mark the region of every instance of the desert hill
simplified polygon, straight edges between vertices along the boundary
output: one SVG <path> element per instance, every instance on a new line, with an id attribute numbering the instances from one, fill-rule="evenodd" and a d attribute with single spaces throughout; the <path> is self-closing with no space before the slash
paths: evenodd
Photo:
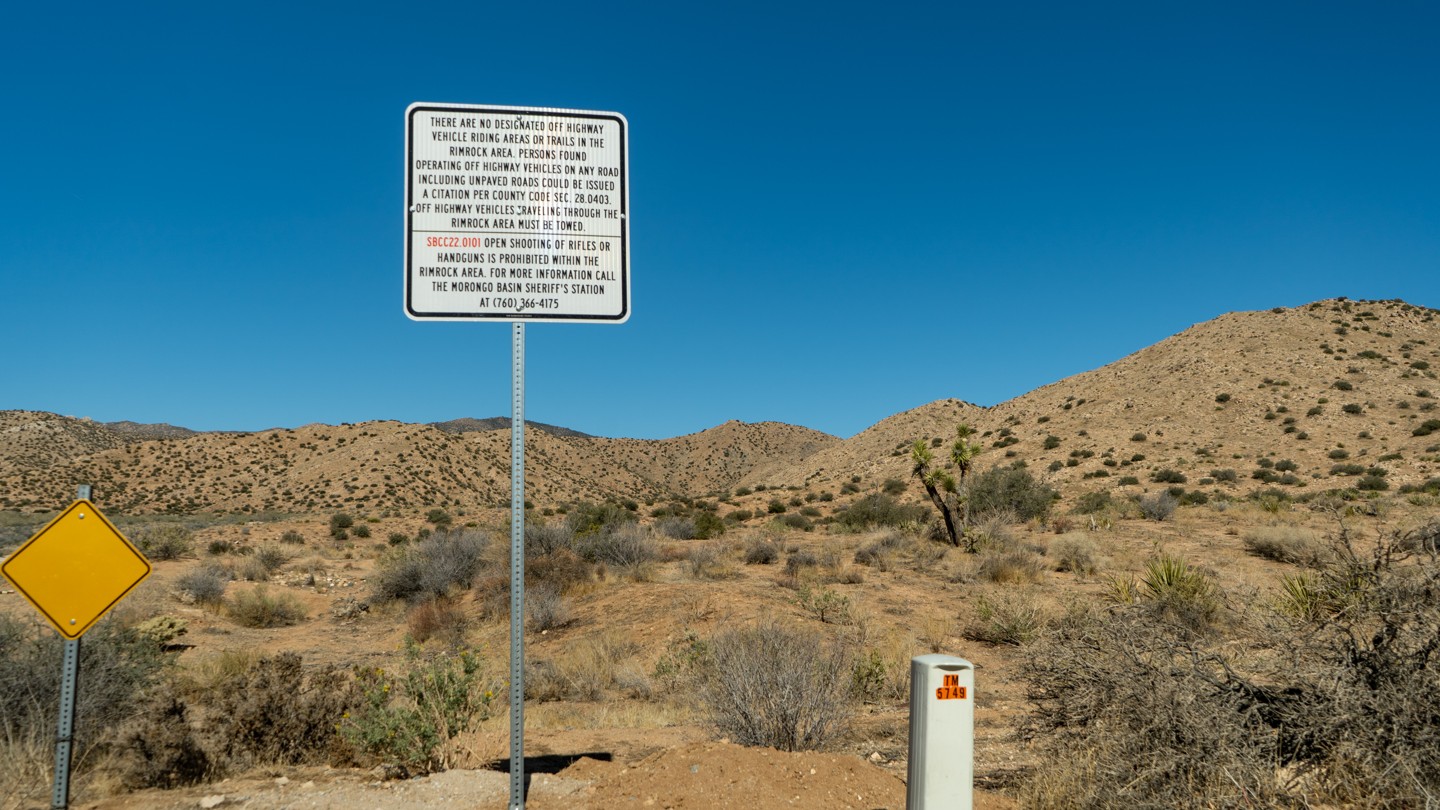
<path id="1" fill-rule="evenodd" d="M 907 446 L 917 438 L 940 439 L 947 447 L 960 420 L 977 428 L 984 449 L 980 466 L 1024 461 L 1031 470 L 1067 492 L 1113 486 L 1128 475 L 1145 485 L 1161 469 L 1177 470 L 1193 485 L 1218 470 L 1235 470 L 1238 480 L 1227 487 L 1242 492 L 1281 483 L 1251 478 L 1259 469 L 1269 469 L 1276 479 L 1292 474 L 1282 486 L 1343 487 L 1378 465 L 1392 485 L 1421 481 L 1440 472 L 1440 430 L 1426 436 L 1425 423 L 1439 418 L 1440 323 L 1435 311 L 1396 301 L 1359 302 L 1340 299 L 1266 311 L 1231 313 L 1200 324 L 1106 366 L 1065 379 L 986 409 L 947 399 L 891 417 L 852 438 L 800 462 L 765 470 L 770 484 L 799 486 L 835 483 L 857 474 L 868 478 L 908 478 L 910 464 Z M 1271 465 L 1290 460 L 1296 469 L 1261 468 L 1261 458 Z"/>
<path id="2" fill-rule="evenodd" d="M 38 412 L 3 413 L 6 442 L 0 461 L 0 508 L 45 511 L 66 503 L 78 483 L 93 483 L 97 494 L 121 512 L 305 512 L 321 510 L 412 511 L 441 506 L 466 511 L 502 506 L 510 490 L 510 430 L 451 432 L 432 426 L 380 421 L 338 426 L 316 425 L 246 434 L 198 434 L 182 439 L 131 441 L 92 422 Z M 660 441 L 560 436 L 531 427 L 526 434 L 527 499 L 537 503 L 656 498 L 728 489 L 759 462 L 777 458 L 796 459 L 840 440 L 817 431 L 775 423 L 749 424 L 733 422 L 700 433 Z"/>
<path id="3" fill-rule="evenodd" d="M 1440 474 L 1440 430 L 1426 430 L 1436 420 L 1440 340 L 1436 311 L 1402 302 L 1334 299 L 1296 307 L 1221 315 L 1101 368 L 1075 375 L 995 406 L 979 407 L 953 398 L 892 415 L 846 441 L 792 424 L 730 422 L 695 434 L 662 440 L 608 439 L 532 424 L 527 435 L 527 499 L 538 505 L 602 499 L 647 500 L 721 493 L 738 486 L 834 487 L 851 480 L 910 479 L 908 445 L 917 438 L 946 444 L 960 421 L 975 426 L 984 449 L 981 466 L 1019 462 L 1068 494 L 1096 488 L 1148 486 L 1157 473 L 1174 470 L 1188 483 L 1241 493 L 1268 486 L 1327 488 L 1351 485 L 1368 476 L 1370 486 L 1412 484 Z M 347 508 L 377 512 L 441 507 L 471 510 L 502 506 L 509 498 L 509 432 L 495 420 L 460 420 L 423 426 L 384 421 L 338 426 L 316 425 L 246 434 L 193 433 L 173 427 L 109 425 L 32 411 L 0 412 L 0 508 L 43 511 L 63 506 L 78 483 L 90 482 L 121 510 L 136 512 L 303 512 Z"/>

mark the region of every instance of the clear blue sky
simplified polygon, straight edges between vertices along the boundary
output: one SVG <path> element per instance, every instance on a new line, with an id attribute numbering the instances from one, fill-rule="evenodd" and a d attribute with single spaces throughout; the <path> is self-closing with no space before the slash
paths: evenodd
<path id="1" fill-rule="evenodd" d="M 596 434 L 660 439 L 734 420 L 783 420 L 847 437 L 892 414 L 946 396 L 989 405 L 1111 361 L 1215 315 L 1346 295 L 1440 307 L 1440 9 L 1434 3 L 448 3 L 12 3 L 0 25 L 0 340 L 0 406 L 218 430 L 391 419 L 415 422 L 509 414 L 510 329 L 502 323 L 415 323 L 403 316 L 404 110 L 416 101 L 618 110 L 630 121 L 632 317 L 626 324 L 534 324 L 528 331 L 528 417 Z"/>

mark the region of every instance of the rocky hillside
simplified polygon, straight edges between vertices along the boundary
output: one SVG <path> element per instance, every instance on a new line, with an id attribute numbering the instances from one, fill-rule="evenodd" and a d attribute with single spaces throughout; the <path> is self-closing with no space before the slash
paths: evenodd
<path id="1" fill-rule="evenodd" d="M 1440 312 L 1396 301 L 1327 300 L 1296 308 L 1228 314 L 1195 326 L 1111 364 L 1060 381 L 986 409 L 951 400 L 932 403 L 885 420 L 853 438 L 802 461 L 764 472 L 772 485 L 812 485 L 837 482 L 854 475 L 907 478 L 909 470 L 908 444 L 917 438 L 950 440 L 960 420 L 977 427 L 983 440 L 982 466 L 1024 461 L 1031 470 L 1069 492 L 1114 485 L 1129 475 L 1145 486 L 1159 470 L 1178 470 L 1191 486 L 1219 470 L 1236 472 L 1235 491 L 1275 485 L 1328 488 L 1351 484 L 1378 466 L 1391 484 L 1418 482 L 1440 474 L 1440 428 L 1429 434 L 1426 425 L 1440 420 Z"/>
<path id="2" fill-rule="evenodd" d="M 375 512 L 447 507 L 472 510 L 503 505 L 510 493 L 510 430 L 451 432 L 433 426 L 381 421 L 339 426 L 316 425 L 246 434 L 198 434 L 182 439 L 132 441 L 93 422 L 37 412 L 8 412 L 3 415 L 6 440 L 0 477 L 0 509 L 50 510 L 69 501 L 78 483 L 94 484 L 97 496 L 119 512 L 303 512 L 346 508 Z M 789 425 L 729 423 L 701 433 L 660 441 L 561 436 L 531 428 L 526 435 L 527 500 L 546 504 L 609 499 L 648 499 L 729 489 L 757 464 L 778 458 L 797 459 L 840 441 L 833 436 Z"/>
<path id="3" fill-rule="evenodd" d="M 1396 301 L 1361 302 L 1341 299 L 1260 312 L 1231 313 L 1200 324 L 1106 366 L 1068 378 L 988 408 L 949 398 L 892 416 L 847 440 L 788 424 L 730 422 L 696 434 L 663 440 L 606 439 L 532 425 L 527 434 L 527 499 L 540 506 L 603 498 L 644 500 L 703 495 L 748 486 L 836 489 L 853 480 L 909 479 L 909 446 L 916 438 L 946 445 L 961 421 L 976 426 L 984 449 L 980 466 L 1021 462 L 1070 496 L 1090 489 L 1154 487 L 1162 477 L 1239 494 L 1261 487 L 1399 486 L 1440 475 L 1440 325 L 1436 311 Z M 125 512 L 390 510 L 498 508 L 509 498 L 509 431 L 486 420 L 458 420 L 433 426 L 385 422 L 279 429 L 249 434 L 204 434 L 100 423 L 36 412 L 0 412 L 0 509 L 50 510 L 67 503 L 78 483 L 93 483 L 106 502 Z"/>

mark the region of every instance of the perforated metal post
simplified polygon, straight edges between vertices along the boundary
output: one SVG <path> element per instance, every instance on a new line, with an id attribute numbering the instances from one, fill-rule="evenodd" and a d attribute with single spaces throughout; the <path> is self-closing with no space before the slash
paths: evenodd
<path id="1" fill-rule="evenodd" d="M 525 804 L 523 747 L 524 707 L 524 644 L 523 640 L 524 608 L 524 439 L 524 323 L 514 323 L 512 329 L 512 455 L 510 608 L 511 612 L 510 691 L 510 810 L 520 810 Z"/>
<path id="2" fill-rule="evenodd" d="M 52 809 L 64 810 L 68 805 L 75 719 L 75 708 L 79 674 L 80 638 L 65 640 L 61 679 L 61 687 L 52 794 Z M 92 492 L 91 485 L 78 485 L 77 490 L 77 499 L 89 500 Z"/>

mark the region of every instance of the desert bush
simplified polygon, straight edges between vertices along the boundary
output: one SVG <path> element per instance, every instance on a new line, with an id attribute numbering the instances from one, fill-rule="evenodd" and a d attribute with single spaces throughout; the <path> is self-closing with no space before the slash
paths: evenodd
<path id="1" fill-rule="evenodd" d="M 678 517 L 669 517 L 655 522 L 655 529 L 661 534 L 671 539 L 678 540 L 690 540 L 696 538 L 696 529 L 694 521 L 688 518 Z"/>
<path id="2" fill-rule="evenodd" d="M 393 549 L 377 562 L 373 578 L 376 598 L 388 600 L 403 600 L 414 603 L 449 595 L 453 590 L 468 588 L 484 565 L 484 552 L 490 541 L 489 535 L 472 529 L 455 532 L 435 533 L 417 542 Z"/>
<path id="3" fill-rule="evenodd" d="M 854 531 L 860 531 L 880 527 L 890 527 L 899 528 L 917 525 L 924 521 L 928 513 L 925 507 L 915 504 L 901 504 L 887 494 L 881 493 L 871 493 L 837 512 L 834 519 L 836 525 L 843 529 Z"/>
<path id="4" fill-rule="evenodd" d="M 1249 552 L 1263 558 L 1280 562 L 1304 565 L 1317 565 L 1321 560 L 1327 544 L 1314 531 L 1290 526 L 1266 526 L 1246 530 L 1242 536 L 1242 541 Z"/>
<path id="5" fill-rule="evenodd" d="M 336 729 L 345 713 L 358 703 L 350 678 L 341 670 L 328 666 L 307 671 L 299 654 L 285 653 L 259 659 L 243 673 L 230 679 L 206 696 L 209 702 L 203 738 L 213 760 L 233 771 L 264 764 L 319 764 L 343 760 L 346 755 Z"/>
<path id="6" fill-rule="evenodd" d="M 161 561 L 175 560 L 192 555 L 194 544 L 193 534 L 189 528 L 179 524 L 162 524 L 142 527 L 136 534 L 135 543 L 150 560 Z"/>
<path id="7" fill-rule="evenodd" d="M 527 559 L 533 557 L 540 557 L 562 551 L 573 551 L 576 547 L 576 540 L 574 531 L 568 523 L 550 523 L 526 522 L 524 534 L 524 546 Z"/>
<path id="8" fill-rule="evenodd" d="M 763 538 L 753 538 L 747 543 L 744 560 L 746 564 L 773 564 L 779 560 L 780 550 L 777 544 Z"/>
<path id="9" fill-rule="evenodd" d="M 217 769 L 191 724 L 189 707 L 171 688 L 161 688 L 158 693 L 149 696 L 119 733 L 115 769 L 121 784 L 131 790 L 156 787 L 166 789 L 199 783 L 212 776 Z"/>
<path id="10" fill-rule="evenodd" d="M 1270 657 L 1245 656 L 1251 671 L 1229 655 L 1227 640 L 1174 634 L 1173 626 L 1142 606 L 1113 610 L 1087 623 L 1063 627 L 1026 662 L 1026 675 L 1037 710 L 1026 723 L 1052 755 L 1047 767 L 1076 772 L 1063 796 L 1048 784 L 1050 806 L 1172 806 L 1179 795 L 1196 807 L 1309 806 L 1421 807 L 1440 790 L 1440 596 L 1440 561 L 1419 537 L 1440 534 L 1440 527 L 1382 532 L 1368 548 L 1342 523 L 1316 569 L 1282 579 L 1283 623 L 1262 628 L 1253 643 L 1272 652 Z"/>
<path id="11" fill-rule="evenodd" d="M 1173 632 L 1142 610 L 1132 606 L 1058 624 L 1045 640 L 1032 646 L 1021 668 L 1035 709 L 1024 721 L 1022 733 L 1038 742 L 1045 758 L 1022 798 L 1026 806 L 1052 808 L 1139 808 L 1287 806 L 1277 773 L 1280 757 L 1275 735 L 1253 708 L 1247 711 L 1247 695 L 1232 689 L 1224 663 L 1174 638 Z"/>
<path id="12" fill-rule="evenodd" d="M 574 507 L 566 516 L 566 524 L 576 536 L 587 535 L 614 530 L 637 521 L 636 515 L 622 505 L 611 502 L 601 504 L 582 503 Z"/>
<path id="13" fill-rule="evenodd" d="M 7 759 L 0 776 L 0 801 L 21 806 L 40 805 L 48 793 L 58 717 L 61 666 L 64 642 L 58 634 L 36 623 L 0 613 L 0 749 Z M 111 732 L 131 717 L 144 694 L 161 679 L 167 659 L 158 642 L 111 617 L 99 621 L 88 631 L 80 648 L 79 675 L 76 696 L 72 771 L 79 781 L 90 774 L 114 742 Z"/>
<path id="14" fill-rule="evenodd" d="M 982 596 L 975 601 L 975 611 L 971 621 L 963 628 L 962 633 L 966 638 L 991 644 L 1025 645 L 1036 638 L 1045 624 L 1044 614 L 1032 598 L 1025 594 L 1002 593 L 998 595 Z"/>
<path id="15" fill-rule="evenodd" d="M 527 555 L 525 570 L 525 577 L 527 584 L 537 585 L 542 584 L 551 586 L 562 594 L 570 593 L 594 581 L 598 573 L 598 565 L 582 558 L 572 550 L 561 549 L 541 556 L 531 558 Z"/>
<path id="16" fill-rule="evenodd" d="M 468 625 L 468 620 L 463 610 L 453 600 L 445 598 L 437 598 L 414 605 L 407 614 L 406 621 L 408 635 L 414 642 L 422 644 L 432 639 L 439 639 L 454 648 L 462 644 Z"/>
<path id="17" fill-rule="evenodd" d="M 579 554 L 586 560 L 622 569 L 635 569 L 659 559 L 659 546 L 649 531 L 633 523 L 626 523 L 582 535 L 577 538 Z"/>
<path id="18" fill-rule="evenodd" d="M 339 724 L 340 735 L 357 750 L 377 760 L 397 764 L 415 772 L 430 772 L 452 766 L 461 754 L 450 743 L 457 736 L 479 725 L 490 716 L 496 688 L 483 680 L 482 661 L 470 652 L 425 656 L 414 646 L 408 648 L 405 668 L 392 673 L 376 668 L 358 668 L 355 677 L 361 699 Z"/>
<path id="19" fill-rule="evenodd" d="M 707 543 L 690 546 L 686 549 L 684 561 L 684 570 L 695 579 L 710 580 L 724 579 L 736 575 L 737 571 L 730 562 L 725 547 L 717 543 Z"/>
<path id="20" fill-rule="evenodd" d="M 573 614 L 563 592 L 553 585 L 547 583 L 525 591 L 525 609 L 530 629 L 535 632 L 543 632 L 564 627 L 573 620 Z"/>
<path id="21" fill-rule="evenodd" d="M 527 669 L 526 698 L 541 701 L 568 700 L 600 701 L 617 692 L 631 698 L 642 699 L 650 697 L 654 687 L 635 659 L 642 648 L 630 635 L 616 630 L 597 634 L 589 634 L 570 645 L 557 660 L 535 659 Z"/>
<path id="22" fill-rule="evenodd" d="M 305 611 L 298 599 L 287 593 L 272 596 L 264 585 L 258 585 L 248 591 L 237 591 L 226 605 L 226 612 L 231 620 L 243 627 L 256 628 L 272 628 L 297 624 L 305 618 Z"/>
<path id="23" fill-rule="evenodd" d="M 1207 628 L 1219 613 L 1221 605 L 1218 589 L 1207 575 L 1177 557 L 1163 555 L 1148 561 L 1140 582 L 1143 594 L 1157 612 L 1184 628 L 1197 631 Z"/>
<path id="24" fill-rule="evenodd" d="M 294 545 L 303 545 L 305 542 L 303 535 L 299 532 L 295 530 L 286 530 L 281 537 L 279 542 Z"/>
<path id="25" fill-rule="evenodd" d="M 1082 533 L 1064 534 L 1057 539 L 1052 547 L 1050 556 L 1054 559 L 1054 564 L 1057 571 L 1086 575 L 1093 575 L 1097 569 L 1096 557 L 1097 553 L 1094 542 L 1086 535 Z"/>
<path id="26" fill-rule="evenodd" d="M 222 603 L 225 590 L 231 578 L 230 572 L 221 565 L 207 564 L 183 573 L 176 581 L 176 589 L 183 597 L 198 604 L 217 608 Z"/>
<path id="27" fill-rule="evenodd" d="M 1166 521 L 1172 516 L 1178 505 L 1178 500 L 1167 492 L 1154 493 L 1156 494 L 1141 497 L 1137 501 L 1138 508 L 1143 516 L 1148 519 L 1158 521 Z"/>
<path id="28" fill-rule="evenodd" d="M 366 524 L 362 523 L 356 525 L 351 529 L 351 533 L 357 538 L 364 539 L 370 538 L 372 533 L 370 527 Z"/>
<path id="29" fill-rule="evenodd" d="M 826 587 L 816 590 L 806 585 L 802 585 L 797 592 L 797 604 L 808 613 L 823 623 L 848 624 L 852 621 L 852 604 L 850 598 Z"/>
<path id="30" fill-rule="evenodd" d="M 1112 505 L 1112 498 L 1110 492 L 1104 490 L 1084 493 L 1078 498 L 1074 510 L 1078 514 L 1087 515 L 1100 513 Z"/>
<path id="31" fill-rule="evenodd" d="M 849 684 L 836 674 L 851 671 L 851 660 L 844 647 L 807 630 L 774 623 L 722 632 L 710 642 L 706 665 L 700 669 L 699 695 L 710 722 L 719 733 L 742 745 L 771 747 L 786 751 L 823 748 L 846 729 L 850 712 L 848 701 Z"/>
<path id="32" fill-rule="evenodd" d="M 971 476 L 968 486 L 969 506 L 972 515 L 981 516 L 987 513 L 1011 512 L 1019 522 L 1042 517 L 1047 513 L 1059 495 L 1054 489 L 1035 480 L 1029 471 L 1020 466 L 1006 467 L 993 467 L 989 470 Z"/>
<path id="33" fill-rule="evenodd" d="M 1164 468 L 1151 473 L 1151 481 L 1158 483 L 1168 483 L 1181 484 L 1186 483 L 1187 479 L 1184 474 L 1171 468 Z"/>
<path id="34" fill-rule="evenodd" d="M 1044 566 L 1040 558 L 1032 552 L 1025 549 L 1004 549 L 986 550 L 980 554 L 976 573 L 979 578 L 988 582 L 1020 584 L 1038 582 L 1042 577 Z"/>

